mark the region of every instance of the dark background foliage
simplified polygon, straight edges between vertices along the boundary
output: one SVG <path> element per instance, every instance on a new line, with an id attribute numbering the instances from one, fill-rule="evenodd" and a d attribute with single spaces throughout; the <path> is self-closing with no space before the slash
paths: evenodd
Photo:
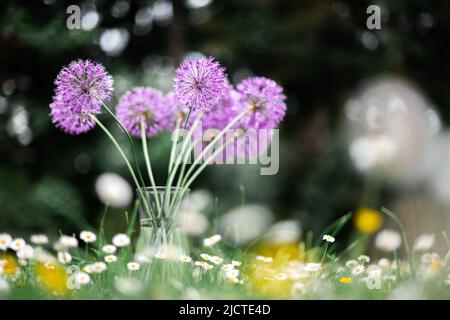
<path id="1" fill-rule="evenodd" d="M 227 69 L 233 83 L 250 74 L 268 76 L 284 86 L 287 95 L 288 113 L 281 128 L 280 172 L 274 176 L 260 176 L 257 166 L 224 166 L 208 169 L 196 183 L 194 188 L 208 188 L 218 197 L 221 211 L 240 203 L 239 185 L 245 186 L 247 202 L 261 202 L 269 206 L 281 217 L 299 217 L 306 228 L 320 229 L 338 216 L 357 207 L 362 188 L 362 181 L 349 161 L 342 135 L 342 105 L 363 80 L 386 73 L 405 76 L 418 84 L 441 113 L 444 123 L 450 117 L 448 88 L 450 68 L 449 57 L 450 3 L 446 1 L 330 1 L 322 0 L 300 1 L 280 0 L 214 1 L 206 7 L 192 9 L 183 1 L 173 0 L 173 16 L 165 21 L 153 22 L 150 27 L 136 28 L 135 15 L 142 6 L 152 5 L 154 1 L 121 1 L 129 4 L 128 10 L 113 14 L 120 1 L 85 1 L 80 3 L 84 11 L 95 7 L 101 18 L 99 25 L 91 31 L 66 29 L 66 9 L 73 1 L 0 1 L 0 228 L 13 232 L 76 230 L 90 224 L 96 225 L 103 207 L 94 193 L 94 180 L 103 171 L 115 171 L 128 178 L 126 169 L 109 143 L 97 130 L 75 137 L 67 135 L 54 128 L 48 115 L 54 80 L 61 67 L 78 58 L 88 58 L 102 62 L 115 78 L 125 79 L 117 94 L 136 85 L 157 85 L 162 72 L 177 65 L 185 53 L 194 51 L 215 56 Z M 118 56 L 107 55 L 98 44 L 100 33 L 106 28 L 123 28 L 129 32 L 129 42 Z M 168 155 L 168 135 L 163 135 L 150 142 L 158 181 L 164 180 Z M 15 113 L 25 108 L 32 137 L 30 141 L 22 141 L 8 128 Z M 382 30 L 369 31 L 366 27 L 366 9 L 371 3 L 382 6 Z"/>

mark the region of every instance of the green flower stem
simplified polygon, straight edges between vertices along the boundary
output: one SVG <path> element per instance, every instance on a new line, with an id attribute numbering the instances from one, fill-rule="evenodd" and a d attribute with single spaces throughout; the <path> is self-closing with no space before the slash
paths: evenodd
<path id="1" fill-rule="evenodd" d="M 141 121 L 141 137 L 143 149 L 144 156 L 148 173 L 149 177 L 154 193 L 154 195 L 158 212 L 160 212 L 161 209 L 158 195 L 154 178 L 151 166 L 150 158 L 149 158 L 147 141 L 145 131 L 145 125 L 143 121 Z"/>
<path id="2" fill-rule="evenodd" d="M 411 255 L 406 235 L 406 232 L 403 225 L 399 219 L 393 212 L 388 209 L 382 206 L 381 211 L 391 218 L 398 226 L 400 230 L 404 244 L 405 249 L 409 263 L 412 275 L 415 276 L 415 272 L 414 265 L 412 259 L 412 255 Z"/>
<path id="3" fill-rule="evenodd" d="M 144 199 L 144 197 L 137 178 L 131 165 L 123 150 L 120 146 L 116 139 L 113 136 L 109 130 L 103 125 L 101 121 L 97 119 L 94 115 L 90 115 L 91 117 L 99 126 L 113 143 L 116 148 L 117 149 L 124 160 L 129 170 L 133 180 L 142 199 Z M 151 212 L 148 206 L 148 205 L 149 204 L 144 202 L 145 209 L 149 216 L 150 218 L 151 216 Z"/>
<path id="4" fill-rule="evenodd" d="M 145 183 L 138 163 L 136 153 L 134 146 L 133 140 L 131 136 L 121 122 L 116 116 L 103 101 L 97 98 L 101 103 L 103 107 L 107 112 L 114 120 L 124 132 L 126 135 L 129 141 L 131 148 L 133 156 L 133 159 L 138 173 L 138 177 L 140 182 L 141 187 L 145 187 Z"/>
<path id="5" fill-rule="evenodd" d="M 176 123 L 174 135 L 174 140 L 173 138 L 171 150 L 169 164 L 168 169 L 168 173 L 169 175 L 171 171 L 173 166 L 176 148 L 178 142 L 180 129 L 181 119 L 179 118 L 177 118 Z"/>
<path id="6" fill-rule="evenodd" d="M 194 171 L 196 165 L 198 165 L 203 158 L 205 154 L 207 154 L 214 145 L 222 138 L 224 134 L 242 118 L 245 114 L 249 112 L 248 110 L 245 111 L 237 115 L 219 134 L 203 149 L 201 153 L 190 167 L 183 180 L 182 186 L 187 185 L 187 180 L 191 174 L 193 176 L 195 175 L 191 173 Z"/>
<path id="7" fill-rule="evenodd" d="M 190 138 L 200 122 L 200 121 L 204 114 L 204 112 L 201 112 L 197 117 L 194 122 L 192 126 L 185 137 L 183 135 L 183 142 L 181 148 L 180 153 L 176 159 L 173 167 L 169 175 L 169 177 L 167 181 L 166 188 L 165 202 L 164 204 L 167 210 L 167 213 L 169 213 L 170 207 L 170 187 L 171 187 L 176 174 L 178 168 L 185 152 L 190 142 Z"/>

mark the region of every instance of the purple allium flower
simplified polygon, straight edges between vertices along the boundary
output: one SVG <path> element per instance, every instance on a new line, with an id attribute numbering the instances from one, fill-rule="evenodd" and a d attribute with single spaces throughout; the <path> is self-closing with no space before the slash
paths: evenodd
<path id="1" fill-rule="evenodd" d="M 223 96 L 226 89 L 227 77 L 224 68 L 212 57 L 202 58 L 189 59 L 181 64 L 176 71 L 176 75 L 174 88 L 175 96 L 179 103 L 190 108 L 197 109 L 208 109 L 220 101 Z"/>
<path id="2" fill-rule="evenodd" d="M 181 125 L 183 125 L 189 111 L 189 107 L 183 105 L 178 102 L 175 96 L 174 91 L 170 91 L 164 98 L 166 108 L 168 109 L 168 113 L 166 117 L 162 118 L 160 122 L 163 127 L 170 132 L 174 132 L 177 119 L 181 119 Z M 190 117 L 188 121 L 187 128 L 191 126 L 199 112 L 198 110 L 192 110 Z"/>
<path id="3" fill-rule="evenodd" d="M 66 133 L 73 134 L 78 134 L 86 132 L 90 130 L 95 126 L 95 122 L 90 116 L 90 115 L 81 111 L 77 113 L 73 111 L 63 103 L 59 97 L 55 97 L 53 102 L 50 105 L 52 121 L 56 127 L 63 129 Z"/>
<path id="4" fill-rule="evenodd" d="M 202 126 L 203 130 L 211 128 L 222 130 L 235 118 L 237 114 L 235 110 L 235 104 L 238 103 L 240 96 L 239 92 L 233 89 L 232 84 L 227 84 L 227 87 L 222 98 L 214 105 L 211 108 L 205 115 L 202 119 Z"/>
<path id="5" fill-rule="evenodd" d="M 151 137 L 156 135 L 163 130 L 163 126 L 161 125 L 161 121 L 169 116 L 169 110 L 166 106 L 161 92 L 155 89 L 146 87 L 139 87 L 125 93 L 120 99 L 116 109 L 116 113 L 118 118 L 131 135 L 137 137 L 141 137 L 141 122 L 144 121 L 146 136 Z"/>
<path id="6" fill-rule="evenodd" d="M 78 60 L 72 62 L 61 70 L 55 82 L 56 86 L 55 94 L 66 108 L 70 108 L 73 112 L 81 114 L 97 114 L 101 112 L 101 104 L 100 100 L 105 102 L 110 100 L 113 90 L 113 80 L 102 64 L 89 61 L 90 60 Z"/>
<path id="7" fill-rule="evenodd" d="M 286 109 L 286 105 L 284 101 L 286 98 L 281 87 L 274 81 L 270 79 L 262 77 L 251 77 L 244 80 L 237 86 L 237 90 L 241 95 L 238 104 L 235 105 L 235 111 L 239 113 L 247 109 L 251 112 L 246 115 L 240 120 L 239 125 L 245 128 L 251 128 L 258 129 L 262 128 L 267 129 L 275 128 L 280 123 L 284 117 Z"/>

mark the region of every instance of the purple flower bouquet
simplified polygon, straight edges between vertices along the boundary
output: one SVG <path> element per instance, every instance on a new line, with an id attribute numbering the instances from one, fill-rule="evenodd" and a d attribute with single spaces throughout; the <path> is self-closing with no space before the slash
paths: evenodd
<path id="1" fill-rule="evenodd" d="M 248 139 L 243 132 L 247 130 L 253 130 L 257 137 L 262 130 L 270 131 L 278 126 L 284 117 L 286 109 L 285 100 L 282 87 L 272 80 L 262 77 L 249 77 L 235 87 L 229 83 L 224 69 L 213 57 L 191 59 L 183 62 L 176 71 L 173 91 L 165 95 L 157 89 L 146 87 L 139 87 L 125 93 L 119 100 L 114 113 L 106 104 L 110 101 L 114 90 L 112 78 L 103 65 L 87 60 L 74 61 L 62 69 L 55 82 L 56 87 L 53 101 L 50 105 L 52 119 L 55 126 L 70 134 L 75 135 L 89 131 L 98 125 L 112 142 L 127 165 L 140 200 L 141 223 L 151 231 L 142 246 L 146 247 L 164 244 L 170 235 L 180 203 L 194 181 L 207 165 L 232 155 L 251 156 L 267 147 L 270 141 L 253 148 L 248 148 Z M 172 132 L 172 143 L 166 184 L 158 186 L 153 175 L 147 140 L 165 130 Z M 116 121 L 128 138 L 131 145 L 132 155 L 127 155 L 113 135 L 98 117 L 104 111 Z M 136 150 L 132 138 L 140 138 L 145 161 L 149 184 L 145 180 L 136 160 Z M 206 142 L 195 134 L 197 129 L 208 132 L 210 139 Z M 199 150 L 193 160 L 190 164 L 190 156 L 194 150 Z"/>

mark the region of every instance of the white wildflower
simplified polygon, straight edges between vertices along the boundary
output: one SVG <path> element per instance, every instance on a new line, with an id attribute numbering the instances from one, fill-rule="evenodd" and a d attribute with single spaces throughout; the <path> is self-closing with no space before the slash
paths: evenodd
<path id="1" fill-rule="evenodd" d="M 24 239 L 20 238 L 15 238 L 17 239 L 12 240 L 10 244 L 10 248 L 15 251 L 19 251 L 18 250 L 25 247 L 26 245 L 26 243 Z"/>
<path id="2" fill-rule="evenodd" d="M 71 257 L 70 253 L 64 251 L 62 252 L 58 252 L 57 255 L 59 262 L 63 264 L 70 263 L 72 260 L 72 255 Z"/>
<path id="3" fill-rule="evenodd" d="M 358 257 L 358 261 L 364 264 L 368 264 L 371 261 L 369 256 L 365 255 L 361 255 Z"/>
<path id="4" fill-rule="evenodd" d="M 92 232 L 88 231 L 82 231 L 80 234 L 80 239 L 84 241 L 86 243 L 91 243 L 96 241 L 97 240 L 97 236 Z"/>
<path id="5" fill-rule="evenodd" d="M 223 262 L 223 258 L 216 256 L 212 256 L 210 259 L 211 262 L 217 265 L 217 264 L 221 264 Z"/>
<path id="6" fill-rule="evenodd" d="M 42 234 L 31 235 L 30 240 L 31 242 L 37 245 L 43 245 L 48 243 L 49 241 L 48 237 L 46 235 Z"/>
<path id="7" fill-rule="evenodd" d="M 114 245 L 109 244 L 102 246 L 102 251 L 105 253 L 109 254 L 113 254 L 115 253 L 117 249 Z"/>
<path id="8" fill-rule="evenodd" d="M 108 263 L 112 263 L 117 261 L 118 260 L 117 256 L 113 255 L 108 255 L 104 257 L 105 262 Z"/>
<path id="9" fill-rule="evenodd" d="M 24 247 L 17 250 L 17 257 L 20 259 L 32 259 L 34 256 L 34 249 L 29 245 L 25 245 Z"/>
<path id="10" fill-rule="evenodd" d="M 379 266 L 383 268 L 388 268 L 390 267 L 390 263 L 389 259 L 385 258 L 381 258 L 378 262 L 378 266 Z"/>
<path id="11" fill-rule="evenodd" d="M 236 260 L 232 260 L 232 265 L 236 267 L 242 266 L 241 265 L 242 263 L 241 262 Z"/>
<path id="12" fill-rule="evenodd" d="M 12 241 L 12 237 L 9 234 L 5 233 L 1 233 L 0 236 L 0 250 L 4 251 L 8 249 Z"/>
<path id="13" fill-rule="evenodd" d="M 387 252 L 391 252 L 397 250 L 400 246 L 402 242 L 401 237 L 401 235 L 397 232 L 398 231 L 385 229 L 378 233 L 375 239 L 375 246 L 379 249 Z"/>
<path id="14" fill-rule="evenodd" d="M 74 274 L 74 280 L 76 284 L 85 285 L 89 283 L 90 281 L 90 277 L 87 273 L 83 272 L 78 272 Z"/>
<path id="15" fill-rule="evenodd" d="M 131 242 L 130 238 L 129 236 L 125 234 L 119 233 L 114 236 L 112 240 L 113 244 L 117 247 L 124 247 L 128 246 Z"/>
<path id="16" fill-rule="evenodd" d="M 358 266 L 358 261 L 351 259 L 353 260 L 350 260 L 346 261 L 345 266 L 348 268 L 353 269 L 357 264 Z"/>
<path id="17" fill-rule="evenodd" d="M 209 247 L 214 245 L 218 243 L 222 238 L 221 235 L 217 234 L 210 237 L 204 239 L 203 242 L 203 243 L 205 247 Z"/>
<path id="18" fill-rule="evenodd" d="M 433 234 L 422 234 L 416 238 L 413 248 L 416 251 L 424 251 L 428 250 L 432 248 L 435 242 L 435 235 Z"/>
<path id="19" fill-rule="evenodd" d="M 304 268 L 305 271 L 310 272 L 316 272 L 321 270 L 321 263 L 307 263 Z"/>
<path id="20" fill-rule="evenodd" d="M 190 263 L 192 260 L 193 259 L 189 256 L 185 255 L 181 255 L 179 258 L 179 262 L 180 261 L 184 263 Z"/>
<path id="21" fill-rule="evenodd" d="M 331 243 L 335 242 L 335 238 L 333 236 L 329 235 L 323 235 L 323 241 L 325 241 Z"/>
<path id="22" fill-rule="evenodd" d="M 359 275 L 365 271 L 365 267 L 364 266 L 359 264 L 360 265 L 355 266 L 352 271 L 352 274 L 357 275 Z"/>
<path id="23" fill-rule="evenodd" d="M 140 268 L 140 267 L 139 263 L 135 262 L 129 262 L 127 265 L 128 270 L 133 272 L 139 270 Z"/>
<path id="24" fill-rule="evenodd" d="M 100 273 L 104 272 L 107 268 L 106 264 L 103 262 L 96 262 L 92 264 L 92 272 L 95 273 Z"/>
<path id="25" fill-rule="evenodd" d="M 120 208 L 127 207 L 131 202 L 133 197 L 133 193 L 132 189 L 127 181 L 119 175 L 115 173 L 108 172 L 100 175 L 97 179 L 95 183 L 95 189 L 98 196 L 101 201 L 106 204 L 112 207 L 116 208 Z"/>
<path id="26" fill-rule="evenodd" d="M 75 237 L 71 236 L 63 235 L 59 238 L 59 244 L 64 247 L 67 248 L 73 248 L 78 246 L 78 241 Z"/>

